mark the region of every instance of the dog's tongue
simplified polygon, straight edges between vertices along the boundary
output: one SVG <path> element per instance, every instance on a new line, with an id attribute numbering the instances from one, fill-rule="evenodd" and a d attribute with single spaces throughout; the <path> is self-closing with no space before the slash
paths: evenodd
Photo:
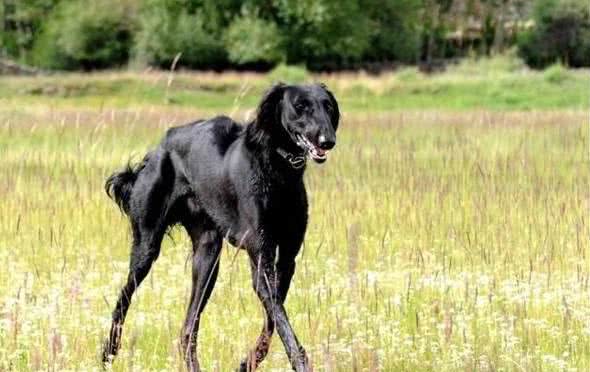
<path id="1" fill-rule="evenodd" d="M 315 159 L 325 159 L 327 156 L 327 150 L 320 149 L 320 148 L 315 147 L 310 151 L 310 155 Z"/>

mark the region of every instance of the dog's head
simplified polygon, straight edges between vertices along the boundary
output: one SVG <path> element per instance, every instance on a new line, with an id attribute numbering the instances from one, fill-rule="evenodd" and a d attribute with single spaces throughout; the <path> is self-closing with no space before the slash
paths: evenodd
<path id="1" fill-rule="evenodd" d="M 332 93 L 322 84 L 298 85 L 286 85 L 281 83 L 272 87 L 266 94 L 259 108 L 258 119 L 267 126 L 280 126 L 282 132 L 287 134 L 286 138 L 318 163 L 323 163 L 327 158 L 327 153 L 336 145 L 336 131 L 338 127 L 340 116 L 338 104 Z"/>

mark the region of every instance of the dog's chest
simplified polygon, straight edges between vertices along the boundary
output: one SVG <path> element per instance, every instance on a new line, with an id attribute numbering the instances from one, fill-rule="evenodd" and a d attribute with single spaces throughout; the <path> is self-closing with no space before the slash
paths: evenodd
<path id="1" fill-rule="evenodd" d="M 307 222 L 307 217 L 308 207 L 305 189 L 302 183 L 299 185 L 286 185 L 283 187 L 271 187 L 265 194 L 261 196 L 262 203 L 261 207 L 262 221 L 275 232 L 288 232 L 294 230 L 305 230 Z"/>

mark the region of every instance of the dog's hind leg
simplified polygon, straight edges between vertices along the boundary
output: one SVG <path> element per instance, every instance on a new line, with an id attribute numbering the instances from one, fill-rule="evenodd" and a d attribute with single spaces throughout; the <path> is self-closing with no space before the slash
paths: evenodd
<path id="1" fill-rule="evenodd" d="M 121 291 L 112 315 L 112 323 L 108 338 L 103 347 L 102 360 L 105 365 L 111 362 L 120 348 L 122 328 L 134 293 L 149 272 L 160 251 L 161 243 L 167 227 L 175 222 L 169 215 L 169 206 L 173 204 L 174 170 L 166 154 L 155 153 L 139 174 L 133 186 L 129 207 L 126 212 L 129 216 L 133 232 L 133 240 L 128 277 L 126 282 Z"/>
<path id="2" fill-rule="evenodd" d="M 162 228 L 155 230 L 144 230 L 140 228 L 135 228 L 138 230 L 135 234 L 130 263 L 130 268 L 126 284 L 122 288 L 112 315 L 112 323 L 108 339 L 104 345 L 103 354 L 103 363 L 109 363 L 117 353 L 120 348 L 122 329 L 131 300 L 134 293 L 148 274 L 153 263 L 159 255 L 160 247 L 164 232 Z"/>
<path id="3" fill-rule="evenodd" d="M 215 228 L 211 222 L 201 220 L 195 223 L 183 223 L 191 238 L 193 245 L 192 270 L 192 291 L 185 322 L 182 330 L 181 343 L 182 351 L 189 371 L 199 371 L 199 367 L 197 355 L 197 338 L 201 314 L 206 305 L 214 287 L 217 278 L 219 267 L 219 261 L 222 244 L 222 236 Z"/>

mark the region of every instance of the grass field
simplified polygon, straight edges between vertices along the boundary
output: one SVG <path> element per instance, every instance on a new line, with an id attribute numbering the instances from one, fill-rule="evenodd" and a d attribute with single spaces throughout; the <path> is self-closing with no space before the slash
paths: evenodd
<path id="1" fill-rule="evenodd" d="M 324 166 L 309 165 L 306 177 L 311 206 L 309 229 L 287 304 L 294 327 L 318 371 L 590 371 L 590 254 L 589 231 L 590 185 L 587 76 L 580 72 L 506 72 L 492 75 L 469 73 L 470 66 L 460 66 L 453 72 L 429 79 L 411 70 L 379 78 L 354 75 L 321 76 L 342 100 L 344 113 L 337 148 Z M 99 371 L 98 356 L 116 296 L 126 276 L 130 238 L 126 220 L 103 192 L 104 178 L 131 158 L 137 160 L 158 141 L 166 127 L 216 112 L 232 113 L 238 120 L 247 117 L 269 79 L 259 75 L 167 74 L 112 73 L 31 78 L 0 78 L 0 267 L 0 370 Z M 164 243 L 161 256 L 135 298 L 124 331 L 122 351 L 113 368 L 118 371 L 178 371 L 183 367 L 177 344 L 190 286 L 189 241 L 182 231 L 176 229 Z M 200 364 L 210 371 L 228 371 L 235 367 L 253 344 L 262 325 L 262 310 L 252 289 L 246 255 L 226 245 L 221 260 L 221 274 L 202 321 L 199 343 Z M 275 335 L 270 355 L 261 368 L 265 371 L 287 370 L 288 362 L 279 339 Z"/>

